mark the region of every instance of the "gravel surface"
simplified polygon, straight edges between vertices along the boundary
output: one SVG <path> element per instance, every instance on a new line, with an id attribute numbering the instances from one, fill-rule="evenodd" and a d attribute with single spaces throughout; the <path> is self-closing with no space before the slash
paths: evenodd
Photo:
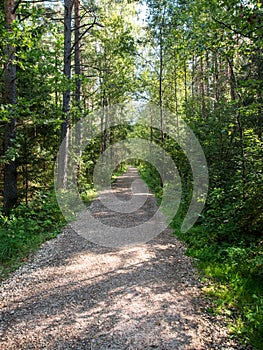
<path id="1" fill-rule="evenodd" d="M 212 316 L 206 312 L 209 305 L 201 290 L 202 286 L 190 258 L 184 255 L 185 246 L 173 236 L 168 228 L 156 238 L 147 243 L 127 246 L 119 248 L 106 248 L 90 242 L 77 234 L 68 225 L 56 239 L 46 242 L 38 252 L 23 266 L 1 285 L 0 349 L 43 349 L 110 350 L 141 349 L 178 350 L 230 349 L 251 350 L 250 346 L 241 345 L 230 337 L 224 320 L 218 316 Z M 93 202 L 91 210 L 96 218 L 100 217 L 109 224 L 127 227 L 138 221 L 138 215 L 118 215 L 106 210 L 97 199 Z M 119 178 L 113 190 L 124 200 L 130 199 L 129 176 Z M 151 195 L 140 211 L 140 220 L 145 221 L 157 210 L 155 198 Z"/>

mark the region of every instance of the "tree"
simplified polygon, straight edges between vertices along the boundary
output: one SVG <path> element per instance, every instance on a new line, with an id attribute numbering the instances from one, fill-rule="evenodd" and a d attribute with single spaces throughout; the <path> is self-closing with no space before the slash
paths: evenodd
<path id="1" fill-rule="evenodd" d="M 4 199 L 3 206 L 3 210 L 7 215 L 10 211 L 17 203 L 18 198 L 17 179 L 17 169 L 16 158 L 13 147 L 15 143 L 16 135 L 16 105 L 17 101 L 16 86 L 16 76 L 15 53 L 15 48 L 11 40 L 6 45 L 4 51 L 5 55 L 3 92 L 3 103 L 8 109 L 8 120 L 5 124 L 4 139 L 4 150 L 6 158 L 4 168 L 4 188 L 3 195 Z M 4 3 L 5 21 L 7 33 L 8 33 L 12 39 L 12 29 L 15 18 L 15 9 L 16 5 L 14 0 L 6 0 Z"/>
<path id="2" fill-rule="evenodd" d="M 71 31 L 72 21 L 72 11 L 74 3 L 74 0 L 65 0 L 64 3 L 64 60 L 63 69 L 65 80 L 65 89 L 63 95 L 62 113 L 63 113 L 62 119 L 61 130 L 61 141 L 63 141 L 61 148 L 58 167 L 58 185 L 61 187 L 65 187 L 67 184 L 67 177 L 68 155 L 68 143 L 69 141 L 68 136 L 70 117 L 70 112 L 71 90 L 70 83 L 71 85 L 71 62 L 72 42 L 71 37 L 72 29 Z"/>

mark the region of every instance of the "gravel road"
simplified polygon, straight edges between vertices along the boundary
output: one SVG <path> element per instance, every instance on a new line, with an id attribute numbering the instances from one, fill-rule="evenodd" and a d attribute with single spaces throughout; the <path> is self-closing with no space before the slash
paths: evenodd
<path id="1" fill-rule="evenodd" d="M 167 229 L 158 236 L 146 243 L 135 244 L 122 247 L 109 248 L 94 244 L 76 233 L 71 227 L 67 226 L 58 237 L 45 243 L 32 258 L 1 285 L 0 350 L 37 349 L 113 350 L 144 349 L 175 350 L 235 349 L 250 350 L 249 346 L 241 345 L 229 336 L 229 332 L 223 319 L 208 313 L 209 302 L 202 293 L 202 285 L 190 258 L 185 255 L 185 246 L 172 235 L 171 229 Z M 147 200 L 140 210 L 140 214 L 119 215 L 107 209 L 96 198 L 90 207 L 93 215 L 109 225 L 121 227 L 129 227 L 149 219 L 157 209 L 156 200 L 152 194 Z M 129 169 L 128 175 L 120 177 L 112 190 L 124 201 L 130 198 L 130 173 L 137 177 L 135 169 Z"/>

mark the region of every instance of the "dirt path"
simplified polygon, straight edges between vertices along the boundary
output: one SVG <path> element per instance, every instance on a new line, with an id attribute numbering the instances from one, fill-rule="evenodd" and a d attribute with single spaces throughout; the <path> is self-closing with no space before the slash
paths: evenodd
<path id="1" fill-rule="evenodd" d="M 36 255 L 1 286 L 0 349 L 49 349 L 121 350 L 130 349 L 188 350 L 215 349 L 251 349 L 231 340 L 224 322 L 218 317 L 213 317 L 206 312 L 208 304 L 201 292 L 201 285 L 189 258 L 184 255 L 185 248 L 171 233 L 169 229 L 148 243 L 119 248 L 106 248 L 89 242 L 69 228 L 65 228 L 62 234 L 52 241 L 46 242 Z M 135 216 L 131 214 L 118 215 L 106 210 L 97 199 L 92 205 L 93 215 L 99 217 L 106 222 L 116 226 L 130 227 L 139 220 L 146 221 L 157 209 L 154 196 L 149 196 L 145 204 Z M 124 200 L 130 197 L 130 176 L 119 178 L 114 190 Z"/>

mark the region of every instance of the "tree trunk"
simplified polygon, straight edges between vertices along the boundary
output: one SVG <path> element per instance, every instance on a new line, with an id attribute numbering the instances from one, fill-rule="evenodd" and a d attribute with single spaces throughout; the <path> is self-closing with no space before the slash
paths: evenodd
<path id="1" fill-rule="evenodd" d="M 192 62 L 192 66 L 191 79 L 192 77 L 191 86 L 191 92 L 192 96 L 191 94 L 192 100 L 195 96 L 195 71 L 196 59 L 194 55 L 193 54 Z"/>
<path id="2" fill-rule="evenodd" d="M 206 96 L 209 97 L 210 97 L 210 93 L 209 78 L 210 64 L 209 57 L 209 53 L 207 50 L 205 60 L 206 65 L 205 74 L 205 80 L 206 92 Z"/>
<path id="3" fill-rule="evenodd" d="M 245 200 L 246 198 L 245 188 L 246 178 L 246 164 L 245 159 L 244 142 L 243 127 L 240 112 L 238 109 L 236 115 L 236 120 L 238 128 L 239 135 L 240 141 L 240 151 L 241 165 L 242 185 L 242 199 Z M 233 64 L 233 60 L 231 56 L 231 59 L 227 58 L 230 70 L 230 78 L 231 96 L 231 100 L 234 101 L 236 100 L 236 94 L 237 82 L 234 71 Z M 241 101 L 240 96 L 237 94 L 239 98 L 239 104 Z"/>
<path id="4" fill-rule="evenodd" d="M 75 98 L 76 104 L 79 108 L 80 107 L 81 93 L 81 83 L 80 79 L 81 69 L 81 64 L 80 43 L 80 0 L 75 0 L 75 8 L 74 6 L 75 14 L 75 26 L 74 30 L 75 38 L 75 57 L 74 55 L 75 63 L 76 84 L 75 91 Z"/>
<path id="5" fill-rule="evenodd" d="M 204 70 L 203 57 L 201 57 L 200 60 L 200 69 L 201 73 L 200 88 L 201 92 L 202 106 L 202 117 L 205 118 L 206 116 L 206 110 L 205 93 L 205 83 Z"/>
<path id="6" fill-rule="evenodd" d="M 160 56 L 159 79 L 159 107 L 160 127 L 161 137 L 162 157 L 162 167 L 161 182 L 161 186 L 163 186 L 164 172 L 164 159 L 165 155 L 164 150 L 164 145 L 163 118 L 163 67 L 163 38 L 164 18 L 164 13 L 162 16 L 162 20 L 160 30 L 160 42 L 159 46 Z"/>
<path id="7" fill-rule="evenodd" d="M 80 27 L 81 23 L 80 14 L 80 0 L 75 0 L 74 12 L 75 12 L 74 30 L 75 38 L 75 56 L 74 54 L 75 68 L 76 81 L 75 90 L 75 103 L 78 110 L 76 129 L 76 143 L 75 145 L 77 149 L 77 154 L 79 158 L 77 161 L 76 170 L 80 172 L 81 170 L 81 163 L 80 159 L 81 155 L 82 135 L 82 125 L 81 114 L 82 110 L 81 105 L 81 81 L 80 77 L 81 73 L 81 63 L 80 40 Z"/>
<path id="8" fill-rule="evenodd" d="M 5 155 L 12 148 L 16 137 L 16 123 L 15 110 L 14 106 L 17 102 L 16 89 L 16 67 L 14 63 L 15 57 L 15 48 L 9 45 L 5 48 L 6 60 L 4 70 L 4 86 L 3 103 L 10 106 L 10 120 L 5 124 L 4 139 L 4 149 Z M 4 168 L 4 189 L 3 194 L 4 198 L 3 203 L 3 207 L 4 213 L 9 214 L 11 208 L 15 206 L 18 200 L 17 177 L 17 171 L 16 160 L 12 158 L 11 160 L 7 159 Z M 14 0 L 5 0 L 5 18 L 6 28 L 10 33 L 12 30 L 12 24 L 15 19 L 15 15 L 14 11 L 15 4 Z"/>
<path id="9" fill-rule="evenodd" d="M 216 101 L 216 104 L 217 106 L 220 100 L 219 91 L 219 78 L 218 61 L 218 54 L 216 51 L 214 54 L 214 72 L 213 76 L 214 90 L 214 97 Z"/>
<path id="10" fill-rule="evenodd" d="M 261 140 L 262 136 L 263 122 L 263 108 L 262 110 L 263 102 L 262 88 L 263 74 L 262 70 L 263 66 L 262 55 L 262 50 L 260 50 L 260 51 L 256 58 L 257 76 L 257 81 L 260 82 L 259 86 L 257 90 L 257 107 L 258 111 L 257 116 L 257 134 L 260 140 Z"/>
<path id="11" fill-rule="evenodd" d="M 174 64 L 174 72 L 173 76 L 174 80 L 174 95 L 175 105 L 176 121 L 176 125 L 178 141 L 179 142 L 180 133 L 179 126 L 179 117 L 178 112 L 179 114 L 178 107 L 178 91 L 177 82 L 178 84 L 177 69 L 178 65 L 177 64 L 177 59 L 176 52 L 174 52 L 175 63 Z"/>
<path id="12" fill-rule="evenodd" d="M 72 9 L 74 0 L 65 0 L 64 3 L 64 71 L 64 75 L 66 78 L 67 86 L 63 94 L 63 100 L 62 109 L 63 117 L 62 115 L 61 136 L 61 141 L 63 141 L 60 153 L 58 168 L 58 183 L 59 187 L 65 188 L 67 184 L 67 177 L 68 155 L 68 134 L 70 114 L 70 91 L 71 69 L 71 33 L 72 13 Z"/>
<path id="13" fill-rule="evenodd" d="M 184 58 L 184 94 L 185 104 L 187 105 L 188 100 L 187 87 L 187 65 L 186 58 Z"/>

